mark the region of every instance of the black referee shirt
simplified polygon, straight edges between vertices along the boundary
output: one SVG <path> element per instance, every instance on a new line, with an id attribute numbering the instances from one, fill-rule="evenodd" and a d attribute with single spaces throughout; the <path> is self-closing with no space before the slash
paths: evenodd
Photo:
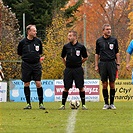
<path id="1" fill-rule="evenodd" d="M 20 55 L 23 61 L 27 62 L 28 63 L 33 63 L 31 64 L 38 63 L 40 60 L 40 54 L 42 54 L 42 44 L 40 40 L 41 39 L 35 38 L 32 39 L 34 40 L 29 40 L 26 38 L 22 39 L 19 43 L 18 48 L 17 50 L 19 56 Z"/>
<path id="2" fill-rule="evenodd" d="M 96 54 L 100 55 L 100 60 L 102 61 L 115 60 L 116 58 L 116 54 L 119 52 L 118 43 L 117 39 L 111 36 L 108 38 L 104 38 L 103 36 L 101 37 L 98 39 L 97 38 L 96 45 Z"/>
<path id="3" fill-rule="evenodd" d="M 87 58 L 88 57 L 87 52 L 85 46 L 77 42 L 75 45 L 74 45 L 70 43 L 64 45 L 62 51 L 61 57 L 64 58 L 66 57 L 66 67 L 71 68 L 81 67 L 82 63 L 82 57 L 85 58 Z"/>

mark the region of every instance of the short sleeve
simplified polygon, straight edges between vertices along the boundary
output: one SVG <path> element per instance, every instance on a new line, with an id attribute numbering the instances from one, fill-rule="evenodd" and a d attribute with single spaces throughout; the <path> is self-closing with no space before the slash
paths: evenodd
<path id="1" fill-rule="evenodd" d="M 64 44 L 61 55 L 62 58 L 65 58 L 66 56 L 66 48 Z"/>
<path id="2" fill-rule="evenodd" d="M 43 54 L 43 49 L 41 40 L 39 40 L 40 44 L 40 47 L 39 54 Z"/>
<path id="3" fill-rule="evenodd" d="M 20 41 L 17 48 L 17 54 L 21 56 L 22 56 L 22 45 L 23 47 L 22 41 Z"/>
<path id="4" fill-rule="evenodd" d="M 128 53 L 131 55 L 133 51 L 133 40 L 132 40 L 129 45 L 126 51 Z"/>
<path id="5" fill-rule="evenodd" d="M 99 55 L 100 51 L 100 49 L 99 44 L 97 39 L 96 43 L 96 47 L 95 51 L 97 51 L 95 53 Z"/>
<path id="6" fill-rule="evenodd" d="M 116 38 L 115 43 L 115 54 L 119 53 L 119 51 L 118 42 Z"/>
<path id="7" fill-rule="evenodd" d="M 87 58 L 88 57 L 86 48 L 83 44 L 82 51 L 82 56 L 83 58 Z"/>

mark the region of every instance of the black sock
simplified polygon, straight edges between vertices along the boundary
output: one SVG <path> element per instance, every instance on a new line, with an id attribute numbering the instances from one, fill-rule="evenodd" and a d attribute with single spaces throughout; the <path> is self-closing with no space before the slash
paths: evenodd
<path id="1" fill-rule="evenodd" d="M 81 99 L 82 105 L 85 105 L 85 91 L 81 91 L 83 92 L 80 91 L 80 97 Z"/>
<path id="2" fill-rule="evenodd" d="M 105 104 L 109 104 L 108 101 L 108 90 L 107 89 L 103 89 L 102 91 L 105 103 Z"/>
<path id="3" fill-rule="evenodd" d="M 30 101 L 30 90 L 29 85 L 28 87 L 24 87 L 24 92 L 27 103 L 27 104 L 31 104 Z"/>
<path id="4" fill-rule="evenodd" d="M 62 105 L 65 105 L 68 94 L 68 92 L 64 91 L 63 90 L 62 97 Z"/>
<path id="5" fill-rule="evenodd" d="M 110 104 L 113 104 L 114 102 L 115 93 L 115 89 L 110 89 Z"/>
<path id="6" fill-rule="evenodd" d="M 39 98 L 39 104 L 43 104 L 43 91 L 42 86 L 41 88 L 37 88 L 38 100 Z"/>

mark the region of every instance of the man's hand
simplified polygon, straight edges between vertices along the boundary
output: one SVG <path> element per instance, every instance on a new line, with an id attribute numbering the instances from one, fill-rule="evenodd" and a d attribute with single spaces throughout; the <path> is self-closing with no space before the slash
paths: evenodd
<path id="1" fill-rule="evenodd" d="M 130 65 L 128 64 L 127 63 L 126 68 L 129 72 L 130 69 Z"/>
<path id="2" fill-rule="evenodd" d="M 98 66 L 95 66 L 95 71 L 98 72 L 99 72 L 99 70 Z"/>
<path id="3" fill-rule="evenodd" d="M 41 57 L 40 58 L 40 62 L 42 62 L 43 61 L 45 57 L 43 56 Z"/>

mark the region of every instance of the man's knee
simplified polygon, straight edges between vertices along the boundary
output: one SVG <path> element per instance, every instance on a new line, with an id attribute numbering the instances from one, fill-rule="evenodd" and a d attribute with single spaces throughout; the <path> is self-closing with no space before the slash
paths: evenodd
<path id="1" fill-rule="evenodd" d="M 108 82 L 102 82 L 103 88 L 103 89 L 107 89 L 108 85 Z"/>
<path id="2" fill-rule="evenodd" d="M 84 92 L 85 91 L 84 88 L 79 88 L 80 92 Z"/>
<path id="3" fill-rule="evenodd" d="M 115 82 L 111 82 L 109 83 L 110 87 L 111 88 L 115 88 Z"/>
<path id="4" fill-rule="evenodd" d="M 37 88 L 41 88 L 42 87 L 41 82 L 42 81 L 36 81 L 36 86 Z"/>
<path id="5" fill-rule="evenodd" d="M 24 85 L 26 87 L 30 86 L 30 82 L 25 82 Z"/>

